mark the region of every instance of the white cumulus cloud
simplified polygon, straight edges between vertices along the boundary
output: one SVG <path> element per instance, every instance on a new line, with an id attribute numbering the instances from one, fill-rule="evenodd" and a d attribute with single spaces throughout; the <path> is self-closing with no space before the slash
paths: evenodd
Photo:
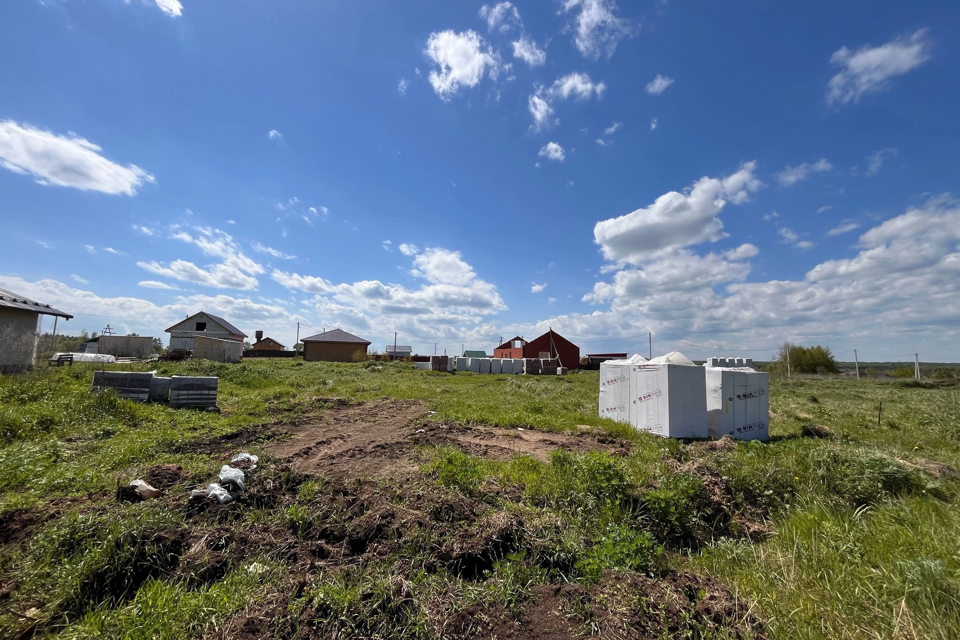
<path id="1" fill-rule="evenodd" d="M 398 247 L 401 253 L 407 256 L 412 256 L 418 254 L 420 250 L 416 245 L 404 243 Z"/>
<path id="2" fill-rule="evenodd" d="M 531 286 L 531 292 L 535 294 L 543 291 L 546 287 L 548 283 L 539 284 L 534 282 Z"/>
<path id="3" fill-rule="evenodd" d="M 614 121 L 612 125 L 605 130 L 605 135 L 613 135 L 621 126 L 622 128 L 622 123 Z"/>
<path id="4" fill-rule="evenodd" d="M 831 105 L 844 105 L 857 102 L 865 95 L 881 92 L 890 88 L 892 78 L 905 74 L 923 64 L 931 57 L 927 29 L 920 29 L 909 36 L 899 38 L 876 47 L 864 46 L 854 52 L 844 46 L 831 56 L 831 64 L 840 69 L 830 80 L 827 86 L 826 102 Z"/>
<path id="5" fill-rule="evenodd" d="M 562 0 L 560 14 L 570 12 L 576 14 L 574 24 L 570 25 L 574 33 L 574 44 L 584 57 L 595 60 L 602 55 L 612 56 L 619 42 L 634 33 L 630 21 L 616 16 L 617 6 L 615 0 Z"/>
<path id="6" fill-rule="evenodd" d="M 172 17 L 178 17 L 182 15 L 182 4 L 177 0 L 155 0 L 156 5 L 165 13 Z"/>
<path id="7" fill-rule="evenodd" d="M 493 6 L 487 5 L 483 5 L 479 12 L 480 17 L 486 20 L 490 31 L 497 30 L 505 33 L 515 27 L 522 28 L 522 23 L 518 9 L 510 2 L 502 2 Z"/>
<path id="8" fill-rule="evenodd" d="M 550 104 L 539 95 L 530 95 L 528 101 L 528 109 L 534 121 L 533 125 L 531 125 L 534 130 L 539 130 L 548 127 L 553 124 L 552 117 L 555 111 Z"/>
<path id="9" fill-rule="evenodd" d="M 565 153 L 562 146 L 555 142 L 549 142 L 543 146 L 538 153 L 539 157 L 544 157 L 550 160 L 563 162 L 565 158 Z"/>
<path id="10" fill-rule="evenodd" d="M 499 69 L 499 61 L 497 57 L 478 34 L 471 30 L 461 33 L 448 30 L 433 33 L 428 37 L 427 47 L 424 52 L 425 56 L 435 64 L 436 68 L 431 71 L 428 78 L 436 94 L 444 101 L 448 101 L 459 92 L 462 87 L 472 88 L 478 84 L 486 71 L 495 80 Z"/>
<path id="11" fill-rule="evenodd" d="M 726 237 L 719 214 L 728 202 L 739 204 L 748 200 L 750 195 L 764 185 L 755 175 L 756 162 L 746 162 L 734 173 L 723 178 L 703 177 L 682 192 L 673 191 L 658 197 L 653 204 L 622 216 L 601 221 L 595 225 L 594 238 L 606 259 L 614 262 L 639 264 L 647 261 L 659 252 L 674 250 L 705 242 L 715 242 Z"/>
<path id="12" fill-rule="evenodd" d="M 673 78 L 668 77 L 658 74 L 651 82 L 646 85 L 646 90 L 648 94 L 655 95 L 660 95 L 674 82 Z"/>
<path id="13" fill-rule="evenodd" d="M 546 52 L 537 46 L 535 40 L 524 34 L 516 41 L 512 42 L 513 50 L 513 56 L 523 61 L 532 67 L 541 66 L 545 64 L 546 60 Z"/>
<path id="14" fill-rule="evenodd" d="M 2 120 L 0 124 L 0 166 L 16 173 L 33 176 L 39 184 L 62 186 L 110 194 L 135 195 L 139 186 L 156 181 L 151 174 L 135 165 L 122 166 L 101 155 L 101 147 L 77 135 L 62 136 L 24 124 L 19 124 L 11 120 Z"/>

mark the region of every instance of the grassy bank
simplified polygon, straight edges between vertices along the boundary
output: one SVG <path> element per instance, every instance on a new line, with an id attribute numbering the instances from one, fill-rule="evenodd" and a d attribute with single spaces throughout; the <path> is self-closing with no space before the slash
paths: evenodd
<path id="1" fill-rule="evenodd" d="M 960 536 L 957 468 L 960 464 L 960 389 L 835 380 L 776 381 L 771 391 L 772 442 L 733 445 L 684 444 L 639 434 L 596 417 L 597 372 L 553 378 L 432 373 L 400 363 L 333 364 L 257 360 L 237 365 L 191 362 L 159 365 L 158 374 L 219 375 L 221 414 L 180 411 L 89 394 L 92 368 L 82 365 L 0 380 L 0 634 L 75 637 L 506 637 L 537 619 L 538 611 L 564 611 L 562 632 L 607 637 L 960 638 L 960 567 L 955 542 Z M 426 401 L 426 422 L 469 428 L 472 423 L 570 433 L 593 427 L 624 443 L 627 454 L 554 452 L 548 459 L 473 457 L 448 444 L 417 449 L 421 473 L 378 482 L 300 476 L 266 454 L 244 497 L 229 507 L 197 510 L 186 501 L 188 488 L 211 481 L 226 456 L 242 448 L 258 454 L 287 427 L 308 422 L 346 403 L 385 398 Z M 182 467 L 163 498 L 136 505 L 114 500 L 115 483 L 157 473 L 158 464 Z"/>

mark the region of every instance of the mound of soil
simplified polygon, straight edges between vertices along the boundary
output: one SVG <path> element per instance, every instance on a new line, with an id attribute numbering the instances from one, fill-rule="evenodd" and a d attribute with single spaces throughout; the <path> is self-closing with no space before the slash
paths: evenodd
<path id="1" fill-rule="evenodd" d="M 454 445 L 472 455 L 498 459 L 508 459 L 517 455 L 530 455 L 545 461 L 553 450 L 562 447 L 571 451 L 601 450 L 624 455 L 630 452 L 627 444 L 601 432 L 587 432 L 563 434 L 485 426 L 454 427 L 422 420 L 427 414 L 427 404 L 421 401 L 399 401 L 386 399 L 354 405 L 335 404 L 318 419 L 308 424 L 291 426 L 292 438 L 266 447 L 270 452 L 303 473 L 339 478 L 360 477 L 376 478 L 405 476 L 417 469 L 416 446 Z"/>
<path id="2" fill-rule="evenodd" d="M 150 468 L 145 475 L 144 480 L 152 486 L 158 489 L 167 489 L 177 484 L 186 479 L 187 474 L 180 466 L 172 464 L 166 464 L 154 466 Z"/>

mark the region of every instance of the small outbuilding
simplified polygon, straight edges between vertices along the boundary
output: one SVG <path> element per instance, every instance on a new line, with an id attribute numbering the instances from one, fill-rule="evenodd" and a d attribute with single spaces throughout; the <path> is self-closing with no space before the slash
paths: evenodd
<path id="1" fill-rule="evenodd" d="M 198 336 L 193 339 L 192 359 L 204 359 L 218 362 L 231 363 L 239 363 L 243 354 L 243 344 L 234 340 L 228 340 L 204 336 Z"/>
<path id="2" fill-rule="evenodd" d="M 351 362 L 358 358 L 358 354 L 365 355 L 371 342 L 342 330 L 338 328 L 327 331 L 302 339 L 304 346 L 304 360 L 311 361 Z"/>
<path id="3" fill-rule="evenodd" d="M 169 349 L 174 350 L 182 349 L 191 351 L 195 349 L 194 341 L 196 337 L 205 337 L 236 342 L 240 344 L 242 353 L 242 344 L 247 335 L 223 318 L 204 312 L 199 312 L 172 326 L 164 331 L 171 334 Z"/>
<path id="4" fill-rule="evenodd" d="M 0 373 L 17 373 L 32 370 L 36 357 L 38 338 L 38 327 L 40 316 L 49 315 L 67 320 L 74 317 L 70 314 L 4 289 L 0 289 Z"/>

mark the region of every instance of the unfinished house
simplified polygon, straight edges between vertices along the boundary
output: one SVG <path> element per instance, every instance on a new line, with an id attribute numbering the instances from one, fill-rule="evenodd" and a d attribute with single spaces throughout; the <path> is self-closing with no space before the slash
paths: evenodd
<path id="1" fill-rule="evenodd" d="M 366 355 L 370 342 L 340 329 L 333 329 L 303 339 L 304 349 L 304 359 L 310 361 L 352 362 L 362 355 Z"/>
<path id="2" fill-rule="evenodd" d="M 242 344 L 247 335 L 222 318 L 205 312 L 199 312 L 165 330 L 170 336 L 169 350 L 175 350 L 180 349 L 192 351 L 195 349 L 195 338 L 200 337 L 231 341 L 240 344 L 242 354 Z"/>
<path id="3" fill-rule="evenodd" d="M 0 373 L 18 373 L 31 370 L 35 362 L 37 350 L 39 318 L 43 315 L 48 315 L 67 320 L 72 319 L 72 315 L 4 289 L 0 289 Z"/>

